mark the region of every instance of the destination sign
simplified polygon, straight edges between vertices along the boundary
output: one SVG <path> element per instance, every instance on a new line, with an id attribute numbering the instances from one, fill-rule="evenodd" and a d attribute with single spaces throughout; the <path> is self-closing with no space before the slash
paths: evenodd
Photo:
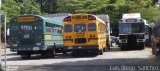
<path id="1" fill-rule="evenodd" d="M 126 22 L 137 22 L 137 20 L 135 19 L 127 19 Z"/>
<path id="2" fill-rule="evenodd" d="M 31 16 L 26 16 L 28 17 L 19 17 L 17 18 L 17 22 L 30 22 L 35 21 L 35 18 Z"/>
<path id="3" fill-rule="evenodd" d="M 79 16 L 72 16 L 73 19 L 87 19 L 87 16 L 81 16 L 77 15 Z"/>

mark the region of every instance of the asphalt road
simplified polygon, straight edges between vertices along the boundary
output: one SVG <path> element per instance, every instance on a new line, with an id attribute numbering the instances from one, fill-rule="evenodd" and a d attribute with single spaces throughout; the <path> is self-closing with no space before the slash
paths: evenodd
<path id="1" fill-rule="evenodd" d="M 88 53 L 89 54 L 86 54 L 80 55 L 76 57 L 69 55 L 71 54 L 65 55 L 59 54 L 54 58 L 49 58 L 39 55 L 33 55 L 31 59 L 26 59 L 28 60 L 21 59 L 21 57 L 14 52 L 10 52 L 8 48 L 7 51 L 7 59 L 8 71 L 13 70 L 18 71 L 151 71 L 155 70 L 156 71 L 160 71 L 160 59 L 155 57 L 151 54 L 151 48 L 147 48 L 147 47 L 143 50 L 136 50 L 124 51 L 120 51 L 119 47 L 115 46 L 111 48 L 112 49 L 108 52 L 106 52 L 102 55 L 100 55 L 96 56 Z M 142 67 L 145 66 L 150 66 L 158 66 L 158 70 L 154 69 L 150 70 Z M 2 64 L 4 67 L 4 56 L 3 54 L 2 60 Z M 129 64 L 128 70 L 126 68 Z"/>

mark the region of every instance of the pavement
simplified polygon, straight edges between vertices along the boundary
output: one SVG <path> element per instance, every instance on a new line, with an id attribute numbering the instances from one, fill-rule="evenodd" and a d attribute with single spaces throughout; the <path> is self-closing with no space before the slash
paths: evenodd
<path id="1" fill-rule="evenodd" d="M 95 56 L 95 55 L 88 53 L 83 54 L 75 57 L 76 56 L 72 56 L 69 52 L 68 55 L 59 54 L 54 58 L 50 58 L 39 55 L 34 55 L 29 59 L 23 60 L 25 59 L 21 59 L 21 57 L 14 52 L 10 52 L 8 47 L 7 50 L 7 70 L 9 71 L 13 70 L 11 71 L 153 71 L 153 70 L 157 71 L 157 70 L 153 68 L 149 70 L 148 68 L 143 66 L 149 66 L 157 67 L 158 65 L 158 71 L 160 71 L 160 66 L 159 68 L 160 62 L 160 58 L 158 58 L 152 55 L 150 47 L 147 47 L 143 50 L 137 50 L 121 51 L 119 47 L 115 45 L 112 47 L 110 51 L 106 52 L 102 55 Z M 2 55 L 2 64 L 4 68 L 4 55 Z"/>

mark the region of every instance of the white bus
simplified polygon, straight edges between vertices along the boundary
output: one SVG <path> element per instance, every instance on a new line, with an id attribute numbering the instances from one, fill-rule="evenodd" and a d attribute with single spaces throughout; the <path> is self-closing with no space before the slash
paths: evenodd
<path id="1" fill-rule="evenodd" d="M 141 17 L 140 13 L 130 13 L 126 14 L 123 14 L 122 18 L 119 22 L 119 45 L 121 49 L 121 50 L 132 49 L 144 49 L 145 45 L 145 23 L 143 19 Z"/>

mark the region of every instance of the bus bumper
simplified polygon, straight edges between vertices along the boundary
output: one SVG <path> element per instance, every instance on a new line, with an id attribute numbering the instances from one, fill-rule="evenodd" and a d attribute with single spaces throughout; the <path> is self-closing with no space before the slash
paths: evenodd
<path id="1" fill-rule="evenodd" d="M 126 47 L 130 48 L 130 46 L 135 47 L 136 48 L 137 46 L 137 48 L 143 46 L 144 46 L 144 42 L 137 42 L 137 44 L 135 45 L 128 45 L 128 43 L 119 43 L 119 47 Z"/>
<path id="2" fill-rule="evenodd" d="M 42 51 L 46 49 L 42 48 L 34 47 L 36 48 L 10 48 L 10 51 L 14 52 L 19 51 Z"/>
<path id="3" fill-rule="evenodd" d="M 86 51 L 93 50 L 99 50 L 98 46 L 99 47 L 98 45 L 86 45 L 84 46 L 64 46 L 64 51 L 72 51 L 81 50 L 85 51 L 86 49 Z"/>

